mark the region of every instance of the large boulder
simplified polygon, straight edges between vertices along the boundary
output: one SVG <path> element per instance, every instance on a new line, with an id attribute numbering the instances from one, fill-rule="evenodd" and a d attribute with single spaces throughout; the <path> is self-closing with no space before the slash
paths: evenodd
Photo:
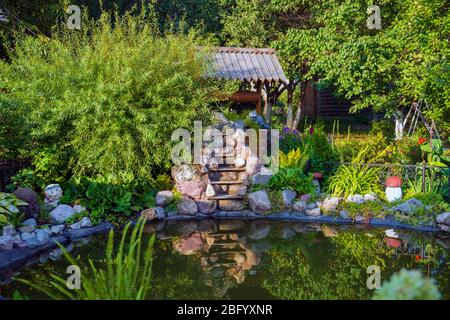
<path id="1" fill-rule="evenodd" d="M 184 215 L 194 215 L 198 212 L 198 208 L 196 202 L 190 198 L 185 196 L 181 198 L 181 199 L 177 206 L 177 210 L 179 214 Z"/>
<path id="2" fill-rule="evenodd" d="M 317 207 L 313 209 L 307 209 L 305 210 L 305 214 L 309 216 L 319 216 L 321 215 L 321 211 L 319 207 Z"/>
<path id="3" fill-rule="evenodd" d="M 231 200 L 220 200 L 218 201 L 218 205 L 221 210 L 228 211 L 239 211 L 244 209 L 244 204 L 242 200 L 235 200 L 229 199 Z"/>
<path id="4" fill-rule="evenodd" d="M 290 209 L 292 206 L 295 199 L 297 195 L 296 191 L 285 189 L 287 190 L 283 190 L 281 196 L 282 196 L 282 200 L 285 207 L 285 208 Z"/>
<path id="5" fill-rule="evenodd" d="M 355 203 L 357 204 L 361 204 L 365 202 L 365 197 L 359 194 L 355 194 L 347 197 L 347 202 Z"/>
<path id="6" fill-rule="evenodd" d="M 436 216 L 436 221 L 438 224 L 442 224 L 445 225 L 450 226 L 450 212 L 445 212 Z"/>
<path id="7" fill-rule="evenodd" d="M 72 207 L 68 205 L 62 204 L 63 205 L 59 205 L 49 213 L 52 219 L 53 223 L 57 224 L 61 224 L 63 223 L 74 215 L 75 213 Z"/>
<path id="8" fill-rule="evenodd" d="M 19 199 L 28 203 L 28 205 L 24 206 L 22 206 L 22 209 L 25 214 L 25 218 L 34 217 L 39 213 L 38 197 L 37 193 L 33 190 L 29 188 L 18 188 L 13 194 Z"/>
<path id="9" fill-rule="evenodd" d="M 249 180 L 251 184 L 253 184 L 264 185 L 268 183 L 273 174 L 273 173 L 271 170 L 264 167 L 262 167 L 260 171 L 257 173 L 251 176 Z"/>
<path id="10" fill-rule="evenodd" d="M 173 200 L 174 196 L 173 192 L 169 190 L 165 190 L 163 191 L 159 191 L 156 196 L 156 205 L 159 207 L 164 207 L 170 203 Z"/>
<path id="11" fill-rule="evenodd" d="M 202 195 L 206 188 L 206 184 L 201 181 L 183 181 L 178 184 L 178 189 L 182 194 L 192 198 L 195 199 L 200 199 Z"/>
<path id="12" fill-rule="evenodd" d="M 339 204 L 340 199 L 337 197 L 329 197 L 325 199 L 324 199 L 322 203 L 321 208 L 324 212 L 334 212 L 336 211 Z"/>
<path id="13" fill-rule="evenodd" d="M 201 170 L 201 166 L 184 164 L 180 164 L 182 165 L 176 165 L 172 167 L 171 172 L 172 176 L 176 182 L 177 184 L 184 181 L 196 181 L 200 180 L 202 174 Z"/>
<path id="14" fill-rule="evenodd" d="M 247 186 L 245 185 L 230 185 L 228 189 L 228 194 L 230 195 L 239 196 L 243 196 L 246 194 L 247 190 Z"/>
<path id="15" fill-rule="evenodd" d="M 199 212 L 203 214 L 208 214 L 213 213 L 216 209 L 217 205 L 216 201 L 212 200 L 208 200 L 202 199 L 196 201 L 198 209 Z"/>
<path id="16" fill-rule="evenodd" d="M 266 212 L 271 210 L 272 208 L 271 202 L 269 198 L 268 193 L 264 190 L 259 190 L 261 191 L 254 192 L 249 194 L 248 196 L 249 204 L 252 210 L 256 212 Z"/>
<path id="17" fill-rule="evenodd" d="M 401 204 L 400 204 L 393 208 L 394 211 L 399 211 L 404 214 L 410 214 L 412 213 L 419 208 L 423 207 L 424 206 L 422 202 L 421 201 L 414 198 L 411 198 Z"/>

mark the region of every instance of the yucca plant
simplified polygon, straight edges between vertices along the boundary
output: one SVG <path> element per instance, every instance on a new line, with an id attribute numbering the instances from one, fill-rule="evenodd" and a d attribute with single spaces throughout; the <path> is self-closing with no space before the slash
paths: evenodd
<path id="1" fill-rule="evenodd" d="M 143 300 L 147 298 L 150 287 L 153 260 L 152 255 L 153 250 L 154 236 L 150 237 L 145 248 L 143 246 L 143 232 L 145 224 L 145 220 L 139 219 L 129 237 L 130 222 L 125 226 L 117 253 L 113 258 L 114 246 L 114 232 L 112 229 L 109 233 L 105 256 L 104 267 L 95 266 L 92 260 L 89 260 L 89 266 L 81 270 L 81 290 L 69 290 L 66 286 L 66 279 L 55 275 L 51 275 L 50 290 L 43 286 L 24 279 L 16 279 L 29 286 L 46 294 L 52 299 L 89 300 Z M 71 256 L 62 246 L 60 246 L 64 256 L 70 265 L 79 265 L 76 259 Z"/>
<path id="2" fill-rule="evenodd" d="M 351 195 L 360 194 L 374 193 L 382 197 L 383 195 L 383 189 L 379 180 L 379 176 L 381 168 L 377 167 L 371 167 L 363 165 L 362 161 L 364 154 L 368 148 L 366 147 L 359 152 L 352 160 L 352 164 L 347 164 L 341 165 L 333 176 L 329 179 L 328 184 L 329 192 L 336 196 L 347 197 Z"/>

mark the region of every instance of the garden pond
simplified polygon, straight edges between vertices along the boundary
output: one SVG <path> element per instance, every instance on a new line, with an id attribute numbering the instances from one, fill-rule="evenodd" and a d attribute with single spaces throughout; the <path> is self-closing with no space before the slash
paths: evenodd
<path id="1" fill-rule="evenodd" d="M 374 290 L 369 290 L 366 283 L 369 276 L 366 269 L 373 264 L 381 268 L 381 282 L 388 280 L 392 274 L 404 268 L 420 270 L 423 275 L 435 278 L 443 299 L 450 299 L 449 239 L 443 239 L 434 234 L 396 230 L 400 238 L 388 238 L 383 229 L 360 226 L 338 225 L 236 220 L 202 220 L 198 221 L 169 222 L 145 225 L 145 237 L 156 235 L 154 252 L 151 299 L 371 299 Z M 58 248 L 37 258 L 25 268 L 0 274 L 0 293 L 3 297 L 12 298 L 16 292 L 31 299 L 48 299 L 46 295 L 10 278 L 14 276 L 45 285 L 49 280 L 51 274 L 67 277 L 66 270 L 69 264 L 61 255 Z M 71 254 L 79 259 L 81 266 L 87 266 L 89 258 L 99 265 L 104 257 L 107 235 L 97 235 L 69 245 Z"/>

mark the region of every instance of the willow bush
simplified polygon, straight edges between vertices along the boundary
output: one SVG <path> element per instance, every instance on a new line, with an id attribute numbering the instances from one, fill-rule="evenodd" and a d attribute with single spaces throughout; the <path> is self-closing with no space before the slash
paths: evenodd
<path id="1" fill-rule="evenodd" d="M 196 51 L 193 34 L 158 34 L 151 17 L 143 13 L 137 15 L 126 14 L 118 19 L 109 13 L 105 13 L 96 21 L 83 19 L 82 30 L 69 30 L 62 26 L 56 29 L 50 38 L 17 35 L 14 48 L 9 50 L 10 62 L 0 61 L 0 86 L 3 90 L 0 107 L 10 110 L 12 105 L 20 112 L 21 124 L 34 153 L 50 148 L 56 152 L 53 157 L 62 161 L 74 174 L 128 176 L 146 178 L 170 166 L 171 132 L 178 127 L 192 128 L 193 120 L 207 120 L 212 84 L 203 78 L 207 64 L 205 59 Z"/>

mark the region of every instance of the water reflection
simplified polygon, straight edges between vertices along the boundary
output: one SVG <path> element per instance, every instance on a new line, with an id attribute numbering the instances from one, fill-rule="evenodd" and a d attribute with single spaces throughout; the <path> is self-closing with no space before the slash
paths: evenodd
<path id="1" fill-rule="evenodd" d="M 417 269 L 427 276 L 435 278 L 445 299 L 450 297 L 449 279 L 450 275 L 448 253 L 450 238 L 428 234 L 418 234 L 396 230 L 396 237 L 388 237 L 382 229 L 372 229 L 363 227 L 297 223 L 277 223 L 260 220 L 249 221 L 235 220 L 202 220 L 178 222 L 147 224 L 144 232 L 149 235 L 155 234 L 158 239 L 155 244 L 151 299 L 360 299 L 370 299 L 373 293 L 366 287 L 367 267 L 374 264 L 381 267 L 383 281 L 402 268 Z M 33 259 L 33 264 L 20 272 L 20 276 L 26 278 L 36 277 L 47 282 L 49 272 L 64 276 L 67 264 L 57 251 Z M 71 254 L 80 257 L 83 264 L 91 259 L 100 263 L 104 258 L 105 235 L 91 238 L 89 243 L 75 245 Z M 17 288 L 32 298 L 47 298 L 13 282 L 5 285 L 0 284 L 0 294 L 10 298 Z M 0 276 L 7 280 L 15 273 L 11 271 Z"/>

